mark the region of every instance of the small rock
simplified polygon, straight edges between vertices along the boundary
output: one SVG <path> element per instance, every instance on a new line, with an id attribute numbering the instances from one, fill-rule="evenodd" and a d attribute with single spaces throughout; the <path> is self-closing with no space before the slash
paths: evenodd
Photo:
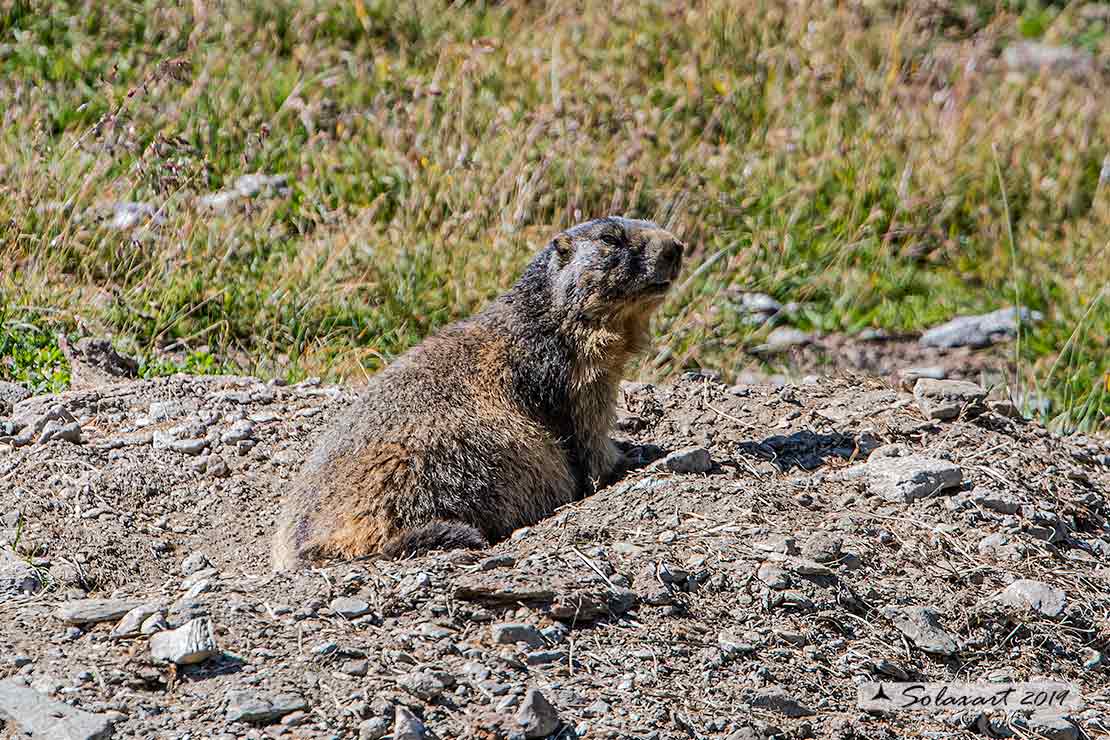
<path id="1" fill-rule="evenodd" d="M 1032 41 L 1020 41 L 1009 45 L 1003 50 L 1002 59 L 1007 68 L 1013 71 L 1025 73 L 1037 73 L 1042 71 L 1065 72 L 1086 72 L 1093 71 L 1095 67 L 1094 57 L 1088 52 L 1082 49 L 1068 46 L 1061 46 Z"/>
<path id="2" fill-rule="evenodd" d="M 418 671 L 397 677 L 397 685 L 410 694 L 425 701 L 433 701 L 454 685 L 454 680 L 450 675 L 442 672 L 422 671 Z"/>
<path id="3" fill-rule="evenodd" d="M 789 717 L 803 717 L 815 714 L 814 710 L 803 704 L 780 687 L 772 686 L 758 691 L 751 701 L 751 706 L 769 709 Z"/>
<path id="4" fill-rule="evenodd" d="M 1020 560 L 1025 556 L 1026 548 L 1012 537 L 1004 533 L 996 533 L 984 537 L 978 544 L 977 548 L 980 555 L 992 557 L 997 560 Z"/>
<path id="5" fill-rule="evenodd" d="M 252 438 L 254 433 L 254 426 L 249 420 L 243 419 L 233 423 L 230 428 L 221 435 L 221 441 L 226 444 L 232 444 L 247 440 Z"/>
<path id="6" fill-rule="evenodd" d="M 767 353 L 783 351 L 795 347 L 807 345 L 814 341 L 814 335 L 796 328 L 787 326 L 780 326 L 771 331 L 768 335 L 764 343 L 755 347 L 753 351 Z"/>
<path id="7" fill-rule="evenodd" d="M 205 469 L 206 473 L 211 476 L 220 478 L 227 477 L 230 473 L 230 469 L 226 461 L 219 455 L 210 455 L 207 459 Z"/>
<path id="8" fill-rule="evenodd" d="M 927 366 L 923 367 L 915 367 L 902 369 L 897 374 L 897 378 L 899 382 L 899 386 L 904 390 L 910 391 L 920 379 L 924 378 L 938 380 L 944 380 L 947 376 L 947 370 L 942 366 Z"/>
<path id="9" fill-rule="evenodd" d="M 1076 740 L 1079 736 L 1078 729 L 1074 723 L 1066 716 L 1049 711 L 1037 711 L 1025 719 L 1019 716 L 1013 720 L 1018 727 L 1024 727 L 1035 737 L 1044 740 Z"/>
<path id="10" fill-rule="evenodd" d="M 141 223 L 145 225 L 158 225 L 164 222 L 164 218 L 155 207 L 147 203 L 139 202 L 121 202 L 113 205 L 111 219 L 108 224 L 109 228 L 117 230 L 128 230 Z"/>
<path id="11" fill-rule="evenodd" d="M 33 738 L 68 740 L 106 740 L 112 736 L 112 719 L 105 715 L 87 712 L 49 698 L 22 683 L 21 679 L 0 680 L 0 717 L 8 718 L 25 733 Z"/>
<path id="12" fill-rule="evenodd" d="M 378 716 L 360 722 L 358 740 L 380 740 L 388 734 L 390 729 L 390 721 L 385 717 Z M 395 732 L 394 737 L 398 737 Z"/>
<path id="13" fill-rule="evenodd" d="M 233 722 L 238 721 L 259 724 L 270 724 L 293 712 L 306 710 L 308 704 L 301 696 L 289 693 L 278 694 L 272 697 L 262 697 L 245 690 L 230 691 L 228 695 L 227 720 Z"/>
<path id="14" fill-rule="evenodd" d="M 1066 595 L 1064 591 L 1043 582 L 1019 578 L 994 597 L 996 600 L 1011 607 L 1025 611 L 1033 611 L 1054 619 L 1063 613 L 1066 605 Z"/>
<path id="15" fill-rule="evenodd" d="M 500 623 L 492 626 L 491 631 L 492 639 L 495 644 L 506 644 L 511 645 L 521 641 L 533 648 L 543 647 L 545 642 L 539 630 L 529 624 L 515 623 Z"/>
<path id="16" fill-rule="evenodd" d="M 886 607 L 880 610 L 882 615 L 891 621 L 898 630 L 908 638 L 920 649 L 929 653 L 945 656 L 957 655 L 959 641 L 942 627 L 935 612 L 927 607 Z"/>
<path id="17" fill-rule="evenodd" d="M 723 655 L 730 658 L 743 656 L 755 652 L 757 646 L 748 641 L 738 638 L 733 632 L 726 630 L 721 630 L 718 635 L 718 645 Z"/>
<path id="18" fill-rule="evenodd" d="M 150 646 L 152 657 L 157 661 L 174 663 L 178 665 L 186 665 L 199 663 L 218 654 L 219 651 L 215 639 L 211 619 L 203 617 L 193 619 L 176 629 L 157 633 L 150 638 Z"/>
<path id="19" fill-rule="evenodd" d="M 1101 667 L 1105 664 L 1105 656 L 1098 650 L 1088 648 L 1083 651 L 1083 667 L 1088 670 L 1095 670 Z"/>
<path id="20" fill-rule="evenodd" d="M 116 639 L 135 636 L 141 634 L 141 629 L 146 620 L 160 611 L 161 606 L 156 602 L 151 602 L 134 607 L 123 616 L 111 632 L 111 636 Z"/>
<path id="21" fill-rule="evenodd" d="M 425 740 L 425 728 L 422 722 L 405 707 L 397 706 L 395 712 L 395 716 L 392 735 L 392 740 Z"/>
<path id="22" fill-rule="evenodd" d="M 947 461 L 915 455 L 901 457 L 879 456 L 881 448 L 873 453 L 866 463 L 855 465 L 840 474 L 842 479 L 864 478 L 871 493 L 889 501 L 900 503 L 910 503 L 919 499 L 934 496 L 947 489 L 959 486 L 962 481 L 962 472 L 959 466 Z"/>
<path id="23" fill-rule="evenodd" d="M 515 724 L 523 733 L 525 737 L 530 739 L 545 738 L 553 733 L 561 725 L 556 711 L 538 689 L 530 689 L 526 694 L 520 708 L 515 717 Z"/>
<path id="24" fill-rule="evenodd" d="M 166 620 L 165 614 L 159 611 L 145 620 L 142 624 L 140 630 L 140 634 L 145 635 L 152 635 L 160 631 L 168 630 L 170 626 Z"/>
<path id="25" fill-rule="evenodd" d="M 949 348 L 966 346 L 975 347 L 985 347 L 997 342 L 1016 336 L 1019 313 L 1013 308 L 1005 308 L 988 314 L 958 317 L 925 332 L 920 339 L 921 345 L 944 348 Z M 1020 314 L 1023 323 L 1032 323 L 1044 317 L 1037 312 L 1022 309 Z"/>
<path id="26" fill-rule="evenodd" d="M 73 625 L 85 625 L 108 621 L 116 621 L 144 602 L 118 599 L 87 599 L 64 603 L 59 609 L 58 615 L 65 623 Z"/>
<path id="27" fill-rule="evenodd" d="M 203 552 L 197 551 L 185 557 L 182 561 L 180 568 L 182 575 L 189 576 L 212 566 L 207 556 Z"/>
<path id="28" fill-rule="evenodd" d="M 692 473 L 696 474 L 705 473 L 711 469 L 713 464 L 710 454 L 706 449 L 699 447 L 689 447 L 668 454 L 664 460 L 664 466 L 671 471 L 677 473 Z"/>
<path id="29" fill-rule="evenodd" d="M 914 396 L 923 414 L 929 419 L 946 420 L 957 418 L 965 409 L 980 409 L 987 392 L 975 383 L 953 380 L 937 380 L 924 378 L 917 381 L 914 387 Z"/>
<path id="30" fill-rule="evenodd" d="M 764 562 L 757 570 L 756 577 L 770 589 L 775 590 L 783 590 L 789 588 L 791 584 L 789 576 L 785 570 L 777 565 L 772 563 Z"/>
<path id="31" fill-rule="evenodd" d="M 369 603 L 361 599 L 349 597 L 337 597 L 331 601 L 329 606 L 334 612 L 347 619 L 354 619 L 370 613 L 371 607 Z"/>
<path id="32" fill-rule="evenodd" d="M 842 542 L 839 538 L 823 532 L 816 532 L 807 539 L 801 550 L 802 556 L 818 563 L 826 563 L 833 562 L 839 559 L 841 554 Z"/>

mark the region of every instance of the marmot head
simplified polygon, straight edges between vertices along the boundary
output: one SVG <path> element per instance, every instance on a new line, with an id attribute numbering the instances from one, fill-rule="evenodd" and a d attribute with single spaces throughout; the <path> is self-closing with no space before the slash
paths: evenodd
<path id="1" fill-rule="evenodd" d="M 554 304 L 565 311 L 567 318 L 608 323 L 613 320 L 624 321 L 634 316 L 645 321 L 660 303 L 679 273 L 685 247 L 676 237 L 650 221 L 608 217 L 579 224 L 557 235 L 539 257 L 545 261 Z"/>

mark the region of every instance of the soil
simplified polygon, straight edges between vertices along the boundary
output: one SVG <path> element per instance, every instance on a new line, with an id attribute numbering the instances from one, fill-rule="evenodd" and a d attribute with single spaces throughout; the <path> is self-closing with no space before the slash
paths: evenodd
<path id="1" fill-rule="evenodd" d="M 271 574 L 268 551 L 282 487 L 295 473 L 321 426 L 354 398 L 354 389 L 309 383 L 286 387 L 249 378 L 173 376 L 28 399 L 16 404 L 7 433 L 48 416 L 80 425 L 80 442 L 68 437 L 14 448 L 0 441 L 0 584 L 0 686 L 20 686 L 93 715 L 109 729 L 68 736 L 361 738 L 406 737 L 463 738 L 936 738 L 1000 736 L 1093 737 L 1110 732 L 1107 654 L 1110 649 L 1110 446 L 1105 439 L 1054 436 L 1042 427 L 990 409 L 969 409 L 950 422 L 926 418 L 913 395 L 881 380 L 851 377 L 730 388 L 693 373 L 661 386 L 625 383 L 617 435 L 635 465 L 622 479 L 486 551 L 437 553 L 404 561 L 360 560 L 289 574 Z M 1022 681 L 1043 679 L 1077 685 L 1085 706 L 1050 717 L 1001 711 L 863 711 L 857 707 L 857 684 L 866 681 Z M 162 614 L 168 628 L 211 619 L 216 653 L 192 665 L 157 662 L 148 635 L 112 635 L 120 616 L 70 625 L 62 616 L 90 599 L 119 599 Z M 958 470 L 958 484 L 899 499 L 875 471 L 888 458 Z M 995 597 L 1020 578 L 1063 593 L 1062 608 L 1019 608 Z M 949 649 L 939 650 L 897 615 L 916 607 L 929 608 Z M 1 737 L 22 737 L 34 719 L 6 706 L 0 689 Z"/>

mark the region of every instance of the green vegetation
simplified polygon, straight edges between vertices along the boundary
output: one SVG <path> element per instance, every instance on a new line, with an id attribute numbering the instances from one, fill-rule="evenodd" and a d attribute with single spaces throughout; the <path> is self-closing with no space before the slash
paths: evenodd
<path id="1" fill-rule="evenodd" d="M 1020 303 L 1045 314 L 1045 321 L 1024 329 L 1013 383 L 1048 395 L 1063 428 L 1105 429 L 1110 408 L 1110 148 L 1106 22 L 1077 3 L 943 0 L 929 3 L 729 2 L 429 3 L 394 0 L 290 0 L 176 3 L 0 0 L 0 353 L 0 374 L 53 390 L 67 381 L 54 338 L 57 332 L 109 334 L 149 372 L 234 370 L 295 379 L 309 374 L 356 378 L 373 371 L 438 325 L 469 313 L 508 284 L 542 238 L 580 219 L 615 212 L 658 219 L 695 246 L 688 285 L 666 304 L 656 328 L 667 360 L 645 359 L 642 375 L 661 376 L 695 365 L 738 371 L 767 331 L 746 325 L 729 296 L 750 289 L 804 304 L 803 329 L 917 331 L 958 314 Z M 1004 47 L 1027 38 L 1084 49 L 1097 60 L 1088 70 L 1014 74 L 998 58 Z M 293 193 L 218 213 L 197 208 L 195 199 L 253 171 L 288 175 Z M 161 225 L 117 231 L 97 215 L 122 200 L 158 206 Z"/>

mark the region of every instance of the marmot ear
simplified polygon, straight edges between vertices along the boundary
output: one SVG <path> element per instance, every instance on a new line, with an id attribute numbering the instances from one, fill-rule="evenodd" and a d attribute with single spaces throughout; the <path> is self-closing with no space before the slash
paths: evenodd
<path id="1" fill-rule="evenodd" d="M 565 233 L 560 233 L 551 241 L 560 260 L 564 264 L 571 256 L 573 252 L 573 241 L 570 236 Z"/>

